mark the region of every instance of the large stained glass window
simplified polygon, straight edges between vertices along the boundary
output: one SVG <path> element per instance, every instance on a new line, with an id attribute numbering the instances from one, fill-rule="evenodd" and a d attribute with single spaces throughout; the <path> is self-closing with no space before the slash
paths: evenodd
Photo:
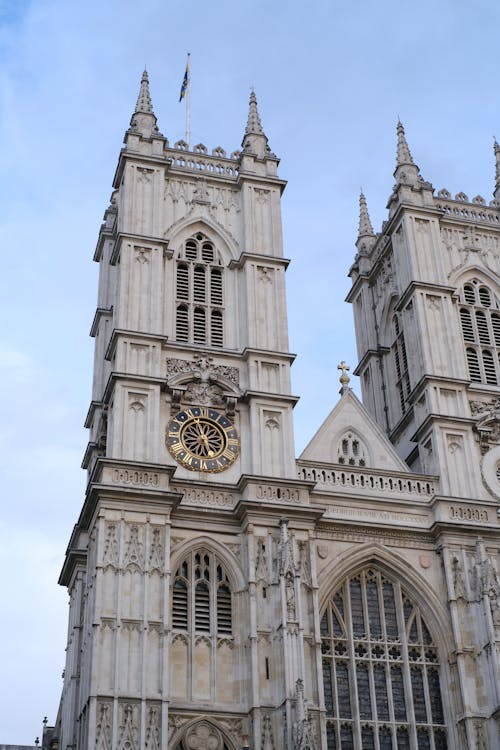
<path id="1" fill-rule="evenodd" d="M 400 585 L 374 568 L 369 568 L 346 580 L 331 596 L 321 619 L 324 693 L 327 718 L 327 750 L 401 750 L 413 748 L 435 750 L 446 750 L 447 746 L 440 687 L 438 650 L 418 607 Z"/>

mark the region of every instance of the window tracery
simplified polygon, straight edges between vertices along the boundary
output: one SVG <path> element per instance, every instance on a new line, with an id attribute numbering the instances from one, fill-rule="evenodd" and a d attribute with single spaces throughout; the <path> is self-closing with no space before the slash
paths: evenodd
<path id="1" fill-rule="evenodd" d="M 180 342 L 209 345 L 219 347 L 224 346 L 224 293 L 222 261 L 212 242 L 200 232 L 186 241 L 178 256 L 176 270 L 176 340 Z"/>
<path id="2" fill-rule="evenodd" d="M 175 573 L 172 590 L 172 622 L 174 630 L 184 631 L 192 634 L 203 633 L 227 636 L 232 634 L 232 599 L 230 583 L 223 565 L 213 553 L 207 550 L 201 549 L 190 554 L 178 567 Z"/>
<path id="3" fill-rule="evenodd" d="M 330 597 L 321 621 L 324 694 L 327 717 L 327 750 L 353 750 L 358 747 L 391 750 L 395 747 L 446 750 L 447 742 L 440 688 L 438 651 L 419 609 L 400 585 L 373 568 L 368 568 L 346 580 Z"/>
<path id="4" fill-rule="evenodd" d="M 473 278 L 465 283 L 460 294 L 460 305 L 459 312 L 463 338 L 464 339 L 469 376 L 472 381 L 497 386 L 500 382 L 500 313 L 499 304 L 492 290 L 477 278 Z"/>
<path id="5" fill-rule="evenodd" d="M 337 459 L 338 463 L 353 466 L 358 466 L 363 467 L 367 465 L 368 452 L 362 440 L 354 432 L 348 431 L 341 436 L 337 448 Z"/>

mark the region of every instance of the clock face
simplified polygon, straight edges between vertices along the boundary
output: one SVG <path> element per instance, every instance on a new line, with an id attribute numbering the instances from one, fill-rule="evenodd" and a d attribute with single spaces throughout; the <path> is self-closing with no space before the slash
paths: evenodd
<path id="1" fill-rule="evenodd" d="M 239 441 L 238 434 L 233 424 L 227 417 L 216 410 L 206 407 L 193 407 L 184 410 L 175 415 L 168 424 L 166 432 L 166 444 L 169 451 L 176 461 L 190 470 L 208 472 L 221 472 L 233 464 L 239 454 Z"/>

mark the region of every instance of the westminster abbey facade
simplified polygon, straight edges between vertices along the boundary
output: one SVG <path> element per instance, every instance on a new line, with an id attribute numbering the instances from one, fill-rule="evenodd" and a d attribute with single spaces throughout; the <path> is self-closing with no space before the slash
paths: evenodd
<path id="1" fill-rule="evenodd" d="M 241 149 L 232 153 L 179 141 L 173 145 L 159 132 L 144 72 L 137 104 L 121 151 L 94 258 L 100 268 L 97 308 L 92 326 L 95 345 L 93 392 L 87 419 L 89 441 L 84 460 L 89 486 L 59 580 L 69 591 L 70 607 L 65 679 L 57 722 L 45 732 L 45 746 L 70 750 L 488 750 L 500 747 L 500 286 L 500 147 L 495 143 L 496 184 L 492 200 L 435 190 L 422 176 L 410 152 L 402 124 L 398 123 L 395 182 L 382 231 L 374 233 L 363 194 L 349 300 L 355 316 L 362 404 L 354 394 L 343 362 L 340 399 L 298 460 L 294 452 L 290 367 L 280 202 L 284 187 L 252 94 Z"/>

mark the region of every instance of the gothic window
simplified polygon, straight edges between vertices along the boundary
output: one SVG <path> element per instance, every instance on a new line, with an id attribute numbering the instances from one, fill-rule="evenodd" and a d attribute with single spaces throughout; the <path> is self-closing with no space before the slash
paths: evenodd
<path id="1" fill-rule="evenodd" d="M 373 568 L 369 568 L 347 579 L 330 597 L 321 621 L 324 694 L 327 717 L 327 750 L 349 750 L 375 747 L 385 750 L 408 748 L 446 750 L 447 746 L 440 687 L 438 650 L 418 607 L 400 585 Z"/>
<path id="2" fill-rule="evenodd" d="M 401 412 L 403 415 L 407 409 L 408 405 L 407 401 L 410 394 L 410 384 L 407 355 L 404 334 L 400 326 L 398 315 L 394 315 L 392 322 L 393 328 L 394 341 L 392 347 L 392 351 L 396 376 L 396 388 L 398 395 Z"/>
<path id="3" fill-rule="evenodd" d="M 192 634 L 205 633 L 215 636 L 232 635 L 232 598 L 230 584 L 223 565 L 212 552 L 202 549 L 192 553 L 178 566 L 173 580 L 172 593 L 172 629 Z"/>
<path id="4" fill-rule="evenodd" d="M 337 448 L 337 459 L 338 463 L 353 466 L 366 466 L 368 454 L 365 445 L 355 433 L 348 431 L 342 435 Z"/>
<path id="5" fill-rule="evenodd" d="M 224 293 L 222 261 L 213 244 L 200 232 L 193 237 L 187 240 L 178 256 L 176 270 L 176 340 L 182 342 L 224 347 Z"/>
<path id="6" fill-rule="evenodd" d="M 486 287 L 479 279 L 475 278 L 465 283 L 460 296 L 460 305 L 459 312 L 463 338 L 466 345 L 466 356 L 470 380 L 474 382 L 496 385 L 500 383 L 500 313 L 498 301 L 490 288 Z"/>

